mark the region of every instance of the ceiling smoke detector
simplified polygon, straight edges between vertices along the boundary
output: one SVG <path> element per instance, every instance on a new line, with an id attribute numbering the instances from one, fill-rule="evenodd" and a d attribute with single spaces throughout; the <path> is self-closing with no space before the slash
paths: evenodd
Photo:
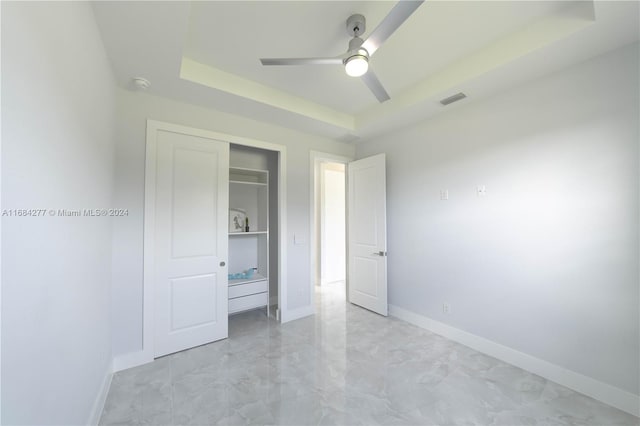
<path id="1" fill-rule="evenodd" d="M 142 77 L 136 77 L 132 79 L 132 81 L 135 87 L 139 90 L 148 90 L 151 85 L 150 81 Z"/>

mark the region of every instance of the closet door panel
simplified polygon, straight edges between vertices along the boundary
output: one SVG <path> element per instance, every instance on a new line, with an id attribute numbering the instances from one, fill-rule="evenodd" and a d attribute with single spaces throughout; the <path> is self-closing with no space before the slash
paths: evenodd
<path id="1" fill-rule="evenodd" d="M 225 338 L 228 334 L 227 291 L 228 229 L 228 175 L 229 145 L 225 142 L 168 131 L 157 131 L 156 189 L 154 262 L 155 266 L 154 286 L 155 298 L 155 358 L 164 355 Z"/>

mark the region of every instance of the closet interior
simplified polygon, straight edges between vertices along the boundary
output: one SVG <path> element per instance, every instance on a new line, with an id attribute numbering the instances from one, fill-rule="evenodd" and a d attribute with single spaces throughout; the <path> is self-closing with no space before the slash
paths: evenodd
<path id="1" fill-rule="evenodd" d="M 278 317 L 278 152 L 231 144 L 230 149 L 229 188 L 229 254 L 228 279 L 229 315 L 254 309 L 263 309 L 267 316 Z"/>

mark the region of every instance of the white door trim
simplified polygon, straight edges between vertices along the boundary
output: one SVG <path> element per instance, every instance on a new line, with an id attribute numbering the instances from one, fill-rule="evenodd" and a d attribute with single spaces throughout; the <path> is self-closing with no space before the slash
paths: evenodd
<path id="1" fill-rule="evenodd" d="M 287 256 L 286 243 L 287 239 L 286 218 L 286 147 L 282 145 L 206 130 L 170 123 L 147 119 L 145 166 L 144 232 L 143 255 L 144 260 L 143 277 L 143 346 L 141 355 L 131 356 L 132 365 L 120 365 L 121 369 L 152 362 L 154 357 L 154 284 L 153 286 L 155 227 L 155 204 L 157 139 L 156 135 L 158 131 L 168 131 L 193 136 L 224 141 L 230 143 L 278 152 L 279 156 L 278 167 L 278 216 L 279 230 L 278 303 L 282 313 L 288 313 L 287 296 Z"/>
<path id="2" fill-rule="evenodd" d="M 353 161 L 354 157 L 344 156 L 311 150 L 310 153 L 310 216 L 309 230 L 310 254 L 310 296 L 312 313 L 315 313 L 315 286 L 317 262 L 316 263 L 317 253 L 317 243 L 315 230 L 316 212 L 316 197 L 318 173 L 321 163 L 330 162 L 343 164 L 347 166 L 349 162 Z M 345 282 L 348 287 L 348 273 Z M 346 167 L 345 170 L 345 185 L 347 184 L 346 179 Z M 345 186 L 345 197 L 349 196 L 348 195 Z M 345 208 L 347 203 L 345 198 Z M 345 224 L 347 225 L 345 216 Z"/>

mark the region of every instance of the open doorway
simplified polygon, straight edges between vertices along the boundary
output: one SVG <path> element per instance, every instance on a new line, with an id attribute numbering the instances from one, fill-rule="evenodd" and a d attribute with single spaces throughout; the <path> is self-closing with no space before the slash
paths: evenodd
<path id="1" fill-rule="evenodd" d="M 345 172 L 345 164 L 328 162 L 320 164 L 320 178 L 319 241 L 320 279 L 317 285 L 344 285 L 346 278 L 346 229 L 345 188 L 346 183 Z"/>
<path id="2" fill-rule="evenodd" d="M 316 295 L 321 292 L 325 295 L 332 294 L 331 298 L 346 299 L 347 281 L 347 229 L 346 222 L 347 218 L 346 209 L 346 169 L 350 158 L 315 152 L 311 152 L 312 178 L 311 204 L 312 220 L 311 252 L 312 278 L 312 294 Z"/>

